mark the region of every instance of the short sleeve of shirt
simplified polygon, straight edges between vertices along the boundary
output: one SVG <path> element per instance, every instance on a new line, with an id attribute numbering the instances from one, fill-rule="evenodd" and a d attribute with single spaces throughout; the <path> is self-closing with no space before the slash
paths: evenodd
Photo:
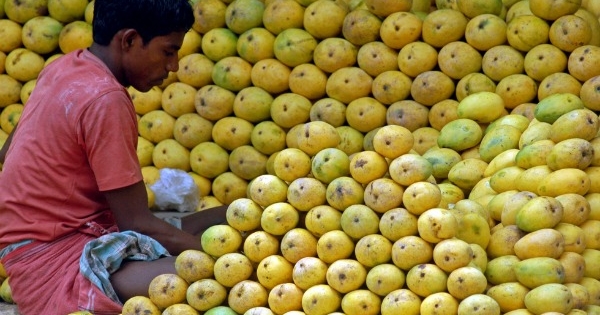
<path id="1" fill-rule="evenodd" d="M 109 92 L 101 96 L 84 111 L 79 122 L 78 130 L 79 134 L 79 142 L 87 153 L 90 166 L 94 173 L 99 190 L 104 191 L 125 187 L 140 181 L 142 177 L 136 151 L 137 145 L 137 118 L 132 103 L 125 90 L 118 90 Z"/>

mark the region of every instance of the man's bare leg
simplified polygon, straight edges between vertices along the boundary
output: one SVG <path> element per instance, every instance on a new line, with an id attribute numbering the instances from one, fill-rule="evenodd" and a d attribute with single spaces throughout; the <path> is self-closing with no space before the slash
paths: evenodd
<path id="1" fill-rule="evenodd" d="M 171 257 L 166 257 L 153 261 L 128 261 L 123 263 L 119 270 L 112 274 L 110 278 L 113 287 L 119 298 L 123 303 L 128 299 L 134 296 L 148 296 L 148 291 L 150 283 L 155 277 L 161 274 L 172 273 L 176 273 L 175 266 L 175 256 Z"/>

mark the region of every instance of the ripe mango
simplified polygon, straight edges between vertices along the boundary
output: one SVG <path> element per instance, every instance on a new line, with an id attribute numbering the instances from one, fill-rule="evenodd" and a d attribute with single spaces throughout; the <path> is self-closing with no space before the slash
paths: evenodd
<path id="1" fill-rule="evenodd" d="M 572 306 L 572 294 L 568 287 L 562 284 L 554 283 L 549 283 L 533 289 L 525 296 L 525 305 L 528 310 L 537 315 L 550 312 L 555 312 L 565 314 L 571 310 Z"/>
<path id="2" fill-rule="evenodd" d="M 518 114 L 513 113 L 505 115 L 490 123 L 486 129 L 486 133 L 494 128 L 499 125 L 510 125 L 517 128 L 522 132 L 526 130 L 531 122 L 526 116 Z"/>
<path id="3" fill-rule="evenodd" d="M 589 294 L 589 305 L 600 305 L 600 280 L 590 277 L 585 277 L 578 283 L 582 285 L 588 290 Z M 596 314 L 600 314 L 600 313 L 593 313 Z"/>
<path id="4" fill-rule="evenodd" d="M 585 236 L 584 232 L 582 228 L 576 225 L 569 223 L 561 222 L 553 228 L 563 235 L 564 243 L 564 248 L 565 252 L 572 252 L 581 254 L 585 250 L 586 246 Z"/>
<path id="5" fill-rule="evenodd" d="M 600 250 L 594 249 L 585 249 L 582 254 L 582 256 L 585 262 L 584 267 L 585 265 L 584 277 L 590 277 L 596 279 L 600 279 L 600 266 L 597 261 L 600 261 Z"/>
<path id="6" fill-rule="evenodd" d="M 510 198 L 519 193 L 519 190 L 514 189 L 510 190 L 496 194 L 488 203 L 485 207 L 491 218 L 497 222 L 501 222 L 501 217 L 504 206 Z"/>
<path id="7" fill-rule="evenodd" d="M 525 170 L 525 171 L 520 174 L 516 181 L 516 188 L 521 191 L 526 191 L 534 193 L 539 195 L 538 189 L 538 185 L 540 181 L 553 171 L 545 164 L 542 165 L 534 166 Z"/>
<path id="8" fill-rule="evenodd" d="M 597 114 L 586 108 L 581 109 L 576 109 L 562 115 L 553 123 L 550 132 L 550 139 L 557 142 L 572 138 L 581 138 L 589 141 L 595 138 L 600 126 L 598 116 Z"/>
<path id="9" fill-rule="evenodd" d="M 517 282 L 506 282 L 489 288 L 486 294 L 490 296 L 496 300 L 500 306 L 500 310 L 504 313 L 515 310 L 525 308 L 524 301 L 526 294 L 531 290 Z"/>
<path id="10" fill-rule="evenodd" d="M 454 184 L 464 190 L 469 191 L 483 178 L 483 174 L 488 164 L 484 161 L 480 159 L 474 158 L 467 158 L 455 164 L 450 170 L 448 174 L 448 179 Z"/>
<path id="11" fill-rule="evenodd" d="M 546 165 L 546 161 L 547 157 L 551 151 L 555 144 L 552 140 L 547 139 L 543 139 L 534 142 L 530 144 L 519 150 L 515 157 L 515 164 L 520 167 L 527 169 L 532 167 L 542 165 Z"/>
<path id="12" fill-rule="evenodd" d="M 522 149 L 528 145 L 540 140 L 546 139 L 550 139 L 550 134 L 552 125 L 548 123 L 536 121 L 534 123 L 533 120 L 531 125 L 523 132 L 519 141 L 519 148 Z"/>
<path id="13" fill-rule="evenodd" d="M 584 233 L 586 242 L 586 249 L 593 249 L 600 250 L 600 220 L 590 219 L 580 225 Z"/>
<path id="14" fill-rule="evenodd" d="M 473 120 L 480 123 L 489 123 L 501 117 L 505 113 L 504 101 L 501 96 L 494 92 L 486 91 L 480 91 L 467 96 L 459 102 L 457 109 L 457 114 L 459 118 L 464 118 Z"/>
<path id="15" fill-rule="evenodd" d="M 547 156 L 546 161 L 547 165 L 553 170 L 556 170 L 564 168 L 576 168 L 584 170 L 591 164 L 594 153 L 593 147 L 589 141 L 581 138 L 569 138 L 556 143 Z"/>
<path id="16" fill-rule="evenodd" d="M 549 96 L 541 100 L 534 109 L 534 116 L 537 120 L 551 124 L 552 124 L 561 116 L 573 110 L 584 108 L 584 103 L 576 94 L 568 93 L 557 93 Z"/>
<path id="17" fill-rule="evenodd" d="M 502 152 L 493 158 L 489 163 L 484 173 L 484 177 L 488 177 L 493 175 L 498 171 L 507 167 L 514 166 L 516 165 L 516 155 L 521 151 L 514 147 L 513 149 L 509 149 Z"/>
<path id="18" fill-rule="evenodd" d="M 522 284 L 531 289 L 538 287 L 545 284 L 556 283 L 563 283 L 565 271 L 563 266 L 558 259 L 548 257 L 536 257 L 522 260 L 514 266 L 514 270 L 517 280 Z"/>
<path id="19" fill-rule="evenodd" d="M 517 211 L 515 219 L 516 219 L 515 223 L 522 231 L 530 232 L 553 227 L 560 222 L 564 212 L 562 204 L 556 198 L 545 196 L 539 196 L 530 200 L 526 203 Z"/>
<path id="20" fill-rule="evenodd" d="M 505 226 L 515 225 L 516 221 L 516 215 L 519 209 L 525 204 L 538 195 L 533 192 L 525 190 L 522 190 L 517 193 L 513 195 L 508 199 L 504 205 L 501 213 L 501 217 L 500 222 Z"/>
<path id="21" fill-rule="evenodd" d="M 600 191 L 600 167 L 596 166 L 590 166 L 592 167 L 588 167 L 584 170 L 590 179 L 590 183 L 591 183 L 588 193 L 599 193 Z"/>
<path id="22" fill-rule="evenodd" d="M 487 247 L 491 236 L 489 223 L 484 217 L 476 213 L 469 213 L 462 216 L 459 220 L 459 226 L 456 237 L 468 243 L 473 244 L 479 244 L 483 249 Z"/>
<path id="23" fill-rule="evenodd" d="M 570 193 L 572 194 L 565 194 L 555 197 L 563 206 L 563 216 L 560 222 L 568 223 L 579 226 L 588 220 L 591 212 L 591 204 L 589 200 L 584 196 L 576 194 Z"/>
<path id="24" fill-rule="evenodd" d="M 517 166 L 511 166 L 503 169 L 497 172 L 491 176 L 490 181 L 490 185 L 495 192 L 499 193 L 514 189 L 518 178 L 518 177 L 526 170 Z"/>
<path id="25" fill-rule="evenodd" d="M 591 186 L 591 182 L 587 173 L 582 170 L 574 168 L 567 168 L 554 171 L 543 178 L 538 185 L 537 191 L 540 195 L 557 197 L 557 196 L 569 193 L 574 193 L 584 195 L 588 192 Z"/>
<path id="26" fill-rule="evenodd" d="M 522 132 L 516 127 L 509 125 L 499 125 L 494 128 L 484 135 L 479 146 L 479 152 L 481 159 L 489 163 L 495 157 L 506 150 L 513 149 L 517 149 Z"/>
<path id="27" fill-rule="evenodd" d="M 515 225 L 507 225 L 509 226 L 504 226 L 495 231 L 491 234 L 490 241 L 486 250 L 489 258 L 491 259 L 506 255 L 514 255 L 514 244 L 522 237 L 527 233 L 521 230 Z"/>
<path id="28" fill-rule="evenodd" d="M 494 195 L 498 193 L 490 186 L 490 177 L 484 177 L 472 188 L 469 194 L 468 199 L 472 201 L 474 201 L 480 198 L 484 197 L 488 195 Z"/>
<path id="29" fill-rule="evenodd" d="M 585 274 L 587 269 L 592 269 L 595 264 L 595 260 L 588 261 L 585 256 L 577 253 L 571 252 L 564 252 L 558 259 L 564 267 L 565 273 L 564 283 L 579 283 L 584 276 L 589 276 Z M 598 256 L 593 259 L 599 258 Z M 598 271 L 600 269 L 596 268 Z"/>
<path id="30" fill-rule="evenodd" d="M 516 264 L 521 261 L 516 255 L 505 255 L 489 260 L 486 269 L 484 273 L 486 277 L 491 284 L 498 285 L 504 283 L 517 282 L 516 274 L 515 269 Z"/>
<path id="31" fill-rule="evenodd" d="M 548 229 L 541 229 L 527 234 L 517 241 L 514 246 L 515 255 L 522 260 L 537 257 L 549 257 L 557 259 L 564 253 L 564 238 L 562 234 L 554 229 L 546 228 Z"/>

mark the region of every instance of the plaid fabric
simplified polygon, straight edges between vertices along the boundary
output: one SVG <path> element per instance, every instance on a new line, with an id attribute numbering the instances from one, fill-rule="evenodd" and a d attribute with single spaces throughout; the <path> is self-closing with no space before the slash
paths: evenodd
<path id="1" fill-rule="evenodd" d="M 80 260 L 80 271 L 85 278 L 104 291 L 106 295 L 114 301 L 119 302 L 117 295 L 112 286 L 109 279 L 111 273 L 117 271 L 124 260 L 152 261 L 164 256 L 169 256 L 168 251 L 154 239 L 148 236 L 132 231 L 124 231 L 122 232 L 115 232 L 103 235 L 87 243 L 84 248 Z"/>
<path id="2" fill-rule="evenodd" d="M 12 244 L 11 244 L 0 250 L 0 259 L 1 259 L 9 253 L 14 250 L 15 250 L 20 247 L 28 244 L 32 242 L 32 240 L 26 240 L 19 242 Z"/>

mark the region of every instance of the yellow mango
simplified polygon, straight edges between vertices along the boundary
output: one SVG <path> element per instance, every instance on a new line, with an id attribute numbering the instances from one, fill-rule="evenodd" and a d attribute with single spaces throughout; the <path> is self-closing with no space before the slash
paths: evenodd
<path id="1" fill-rule="evenodd" d="M 585 169 L 586 174 L 587 174 L 590 179 L 590 183 L 591 183 L 588 193 L 600 193 L 600 166 L 590 166 Z"/>
<path id="2" fill-rule="evenodd" d="M 584 271 L 583 275 L 586 277 L 590 277 L 596 279 L 600 279 L 600 268 L 598 264 L 600 260 L 600 250 L 594 249 L 585 249 L 582 254 L 582 258 L 585 260 L 584 267 Z"/>
<path id="3" fill-rule="evenodd" d="M 501 217 L 501 223 L 505 226 L 516 225 L 516 215 L 518 211 L 521 207 L 532 199 L 538 197 L 537 194 L 530 191 L 523 190 L 511 196 L 506 202 L 502 210 Z"/>
<path id="4" fill-rule="evenodd" d="M 489 123 L 501 117 L 505 112 L 504 101 L 501 96 L 494 92 L 486 91 L 480 91 L 467 96 L 460 101 L 457 108 L 457 114 L 459 118 L 464 118 L 473 120 L 482 123 Z"/>
<path id="5" fill-rule="evenodd" d="M 522 231 L 515 225 L 507 225 L 509 226 L 504 226 L 492 232 L 488 246 L 486 249 L 489 258 L 491 259 L 507 255 L 515 255 L 514 248 L 514 244 L 522 237 L 527 233 Z"/>
<path id="6" fill-rule="evenodd" d="M 490 177 L 484 177 L 472 188 L 469 194 L 468 199 L 472 200 L 476 200 L 482 197 L 489 195 L 494 195 L 498 193 L 495 190 L 491 188 L 490 183 L 489 184 Z"/>
<path id="7" fill-rule="evenodd" d="M 586 248 L 585 234 L 582 228 L 574 224 L 561 222 L 554 227 L 554 229 L 562 234 L 564 241 L 564 251 L 567 252 L 582 253 Z"/>
<path id="8" fill-rule="evenodd" d="M 528 232 L 551 228 L 558 224 L 562 218 L 564 211 L 562 204 L 555 197 L 543 196 L 539 196 L 530 200 L 517 210 L 515 221 L 516 225 L 522 230 Z"/>
<path id="9" fill-rule="evenodd" d="M 514 246 L 515 255 L 522 260 L 537 257 L 549 257 L 557 259 L 561 256 L 564 251 L 564 238 L 561 232 L 554 229 L 541 229 L 527 234 L 517 241 Z"/>
<path id="10" fill-rule="evenodd" d="M 491 218 L 499 223 L 501 221 L 501 217 L 504 206 L 511 197 L 520 192 L 515 189 L 497 193 L 490 201 L 486 206 L 486 210 L 490 215 Z"/>
<path id="11" fill-rule="evenodd" d="M 531 121 L 526 117 L 522 115 L 518 114 L 510 114 L 503 116 L 494 121 L 490 123 L 486 129 L 486 132 L 494 128 L 499 125 L 510 125 L 517 128 L 522 132 L 527 129 Z"/>
<path id="12" fill-rule="evenodd" d="M 546 139 L 550 139 L 551 124 L 544 122 L 537 122 L 531 124 L 521 135 L 519 142 L 519 149 L 522 149 L 528 145 L 540 140 Z"/>
<path id="13" fill-rule="evenodd" d="M 521 191 L 528 191 L 537 194 L 539 194 L 538 190 L 539 182 L 553 171 L 545 164 L 543 165 L 534 166 L 522 172 L 519 176 L 516 181 L 516 188 Z"/>
<path id="14" fill-rule="evenodd" d="M 514 189 L 515 187 L 515 183 L 517 178 L 526 170 L 517 166 L 511 166 L 503 169 L 497 172 L 490 177 L 490 186 L 498 193 Z"/>
<path id="15" fill-rule="evenodd" d="M 564 283 L 564 268 L 558 259 L 547 257 L 536 257 L 523 260 L 517 263 L 514 267 L 515 274 L 518 282 L 531 289 L 538 287 L 545 284 L 556 283 Z"/>
<path id="16" fill-rule="evenodd" d="M 527 169 L 532 167 L 542 165 L 546 165 L 546 161 L 547 157 L 551 151 L 555 144 L 552 140 L 547 139 L 543 139 L 534 142 L 530 144 L 519 150 L 515 157 L 515 164 L 520 167 Z"/>
<path id="17" fill-rule="evenodd" d="M 594 152 L 593 148 L 590 142 L 587 140 L 579 138 L 569 138 L 556 143 L 552 148 L 546 158 L 546 163 L 552 170 L 556 170 L 566 168 L 576 168 L 584 170 L 591 164 L 593 158 Z"/>
<path id="18" fill-rule="evenodd" d="M 591 205 L 589 200 L 584 196 L 577 194 L 572 193 L 568 194 L 565 194 L 555 197 L 563 206 L 563 214 L 561 222 L 568 223 L 579 226 L 589 219 L 591 211 Z"/>
<path id="19" fill-rule="evenodd" d="M 578 283 L 582 285 L 588 290 L 589 294 L 589 305 L 600 305 L 600 280 L 590 277 L 585 277 Z"/>
<path id="20" fill-rule="evenodd" d="M 489 223 L 484 217 L 476 213 L 470 213 L 462 216 L 459 220 L 459 227 L 457 233 L 456 238 L 460 239 L 470 244 L 477 244 L 483 248 L 487 247 L 491 236 Z"/>
<path id="21" fill-rule="evenodd" d="M 569 193 L 576 193 L 584 196 L 589 190 L 591 185 L 590 179 L 586 172 L 582 170 L 574 168 L 566 168 L 562 169 L 556 170 L 544 177 L 540 182 L 537 188 L 538 194 L 546 196 L 556 196 Z"/>
<path id="22" fill-rule="evenodd" d="M 565 271 L 565 276 L 564 283 L 578 283 L 585 275 L 586 269 L 593 269 L 586 266 L 594 266 L 589 264 L 594 261 L 587 261 L 582 254 L 571 252 L 564 252 L 558 259 L 562 264 Z M 600 256 L 595 256 L 594 258 L 600 258 Z M 600 270 L 600 269 L 596 268 L 596 270 Z M 598 274 L 597 272 L 594 274 Z"/>
<path id="23" fill-rule="evenodd" d="M 497 301 L 500 307 L 501 312 L 505 313 L 511 311 L 525 308 L 524 300 L 526 295 L 530 290 L 530 289 L 517 282 L 508 282 L 490 287 L 486 293 L 487 295 L 492 297 Z"/>
<path id="24" fill-rule="evenodd" d="M 545 313 L 554 312 L 564 314 L 568 313 L 572 307 L 572 295 L 570 290 L 565 285 L 557 283 L 548 283 L 533 289 L 525 295 L 525 304 L 527 309 L 536 315 Z"/>
<path id="25" fill-rule="evenodd" d="M 590 142 L 594 149 L 594 154 L 591 165 L 594 166 L 600 166 L 600 137 L 597 137 L 589 141 Z"/>
<path id="26" fill-rule="evenodd" d="M 494 285 L 498 285 L 504 283 L 517 282 L 515 271 L 515 267 L 517 263 L 521 261 L 516 255 L 503 255 L 489 260 L 486 269 L 484 273 L 489 282 Z"/>
<path id="27" fill-rule="evenodd" d="M 553 123 L 550 132 L 550 138 L 557 143 L 566 139 L 579 138 L 587 140 L 591 140 L 595 138 L 600 126 L 598 116 L 596 113 L 586 108 L 572 110 L 562 115 Z"/>
<path id="28" fill-rule="evenodd" d="M 586 249 L 593 249 L 600 250 L 600 220 L 592 220 L 590 219 L 581 224 L 580 226 L 584 232 L 586 244 Z"/>
<path id="29" fill-rule="evenodd" d="M 516 165 L 516 157 L 520 150 L 516 148 L 512 148 L 504 151 L 495 156 L 489 163 L 484 173 L 484 176 L 487 177 L 491 176 L 498 171 L 507 167 Z"/>

